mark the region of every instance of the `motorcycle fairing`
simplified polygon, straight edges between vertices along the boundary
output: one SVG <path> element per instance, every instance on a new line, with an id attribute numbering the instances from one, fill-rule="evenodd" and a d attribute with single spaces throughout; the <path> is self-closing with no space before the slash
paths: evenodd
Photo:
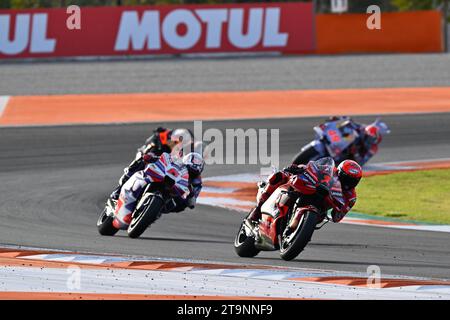
<path id="1" fill-rule="evenodd" d="M 189 174 L 186 167 L 172 160 L 171 156 L 167 153 L 163 153 L 157 161 L 153 163 L 150 163 L 146 166 L 145 171 L 150 183 L 153 182 L 162 182 L 167 177 L 173 181 L 173 186 L 172 184 L 171 190 L 174 194 L 181 197 L 185 199 L 189 195 L 190 191 L 189 186 Z"/>
<path id="2" fill-rule="evenodd" d="M 352 127 L 348 125 L 348 120 L 340 120 L 336 121 L 327 122 L 319 126 L 314 127 L 314 131 L 316 132 L 317 139 L 324 142 L 324 145 L 328 153 L 331 157 L 336 158 L 357 139 L 358 135 L 356 131 Z"/>
<path id="3" fill-rule="evenodd" d="M 270 197 L 265 202 L 261 208 L 262 215 L 259 227 L 260 240 L 257 245 L 262 250 L 274 250 L 277 248 L 278 244 L 277 224 L 286 216 L 289 210 L 290 206 L 289 202 L 290 198 L 287 193 L 288 185 L 282 185 L 274 191 Z"/>
<path id="4" fill-rule="evenodd" d="M 278 217 L 280 213 L 278 205 L 280 199 L 282 195 L 282 189 L 278 187 L 264 203 L 261 208 L 261 212 L 264 214 L 271 216 L 272 218 L 276 218 Z"/>

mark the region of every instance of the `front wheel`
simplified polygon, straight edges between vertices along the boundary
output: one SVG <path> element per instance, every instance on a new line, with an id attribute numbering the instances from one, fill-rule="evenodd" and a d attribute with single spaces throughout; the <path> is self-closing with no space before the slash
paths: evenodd
<path id="1" fill-rule="evenodd" d="M 151 196 L 147 201 L 148 204 L 144 204 L 141 208 L 138 209 L 139 211 L 135 213 L 133 218 L 127 230 L 128 236 L 132 238 L 138 238 L 151 224 L 157 220 L 164 205 L 163 199 L 157 196 Z"/>
<path id="2" fill-rule="evenodd" d="M 235 237 L 234 246 L 236 253 L 241 257 L 254 257 L 261 251 L 255 247 L 255 239 L 253 235 L 248 235 L 248 231 L 244 221 L 241 225 L 239 231 Z"/>
<path id="3" fill-rule="evenodd" d="M 114 227 L 112 223 L 113 223 L 114 217 L 108 216 L 107 213 L 107 208 L 105 208 L 102 212 L 98 219 L 97 223 L 97 227 L 100 234 L 106 236 L 111 236 L 115 235 L 118 231 L 118 229 Z"/>
<path id="4" fill-rule="evenodd" d="M 296 229 L 287 235 L 283 235 L 280 247 L 280 255 L 283 260 L 289 261 L 293 259 L 299 255 L 303 250 L 311 239 L 313 233 L 317 222 L 317 213 L 312 211 L 308 211 L 302 216 L 301 220 Z"/>

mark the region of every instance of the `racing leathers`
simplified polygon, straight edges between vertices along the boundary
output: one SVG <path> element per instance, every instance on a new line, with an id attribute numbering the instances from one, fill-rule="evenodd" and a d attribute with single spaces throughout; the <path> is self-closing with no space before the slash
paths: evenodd
<path id="1" fill-rule="evenodd" d="M 256 206 L 249 215 L 248 219 L 257 222 L 261 217 L 261 208 L 264 203 L 276 189 L 285 184 L 290 184 L 290 178 L 294 175 L 299 175 L 306 169 L 306 165 L 297 165 L 293 164 L 282 171 L 275 172 L 269 177 L 262 193 L 259 198 Z M 340 222 L 355 204 L 357 198 L 355 188 L 348 189 L 342 186 L 342 191 L 345 203 L 344 205 L 334 206 L 331 213 L 333 222 Z M 334 168 L 335 172 L 335 176 L 337 176 L 336 172 L 336 168 Z M 317 222 L 320 223 L 323 219 Z"/>
<path id="2" fill-rule="evenodd" d="M 138 150 L 136 158 L 131 162 L 129 166 L 124 169 L 124 173 L 119 180 L 119 184 L 110 195 L 110 199 L 114 200 L 118 200 L 121 190 L 123 186 L 130 178 L 134 174 L 139 171 L 144 170 L 146 164 L 154 158 L 161 156 L 164 152 L 169 153 L 173 150 L 168 143 L 171 130 L 162 127 L 158 127 L 154 132 L 145 142 Z"/>
<path id="3" fill-rule="evenodd" d="M 136 207 L 138 201 L 141 197 L 147 185 L 153 181 L 151 170 L 147 167 L 144 169 L 134 173 L 123 186 L 121 189 L 115 212 L 115 218 L 113 221 L 113 226 L 118 229 L 127 229 L 132 219 L 132 214 Z M 181 196 L 173 196 L 170 201 L 166 203 L 161 213 L 178 212 L 185 210 L 187 208 L 193 209 L 195 207 L 196 201 L 202 189 L 202 179 L 200 174 L 196 175 L 192 174 L 188 170 L 189 178 L 189 187 L 190 193 L 184 198 Z M 163 153 L 160 157 L 155 157 L 149 159 L 149 163 L 158 161 L 160 158 L 164 157 L 166 161 L 170 161 L 171 156 L 167 153 Z"/>

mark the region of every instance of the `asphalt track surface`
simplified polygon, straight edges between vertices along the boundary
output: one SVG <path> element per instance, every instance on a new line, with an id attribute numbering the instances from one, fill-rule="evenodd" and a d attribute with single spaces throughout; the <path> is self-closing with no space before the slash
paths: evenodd
<path id="1" fill-rule="evenodd" d="M 314 56 L 288 57 L 268 57 L 233 59 L 161 59 L 134 61 L 70 62 L 26 63 L 0 63 L 0 95 L 33 95 L 95 93 L 162 92 L 208 91 L 286 90 L 291 89 L 367 88 L 414 87 L 448 86 L 450 82 L 450 54 L 401 54 L 393 55 Z"/>
<path id="2" fill-rule="evenodd" d="M 18 128 L 0 128 L 0 244 L 8 244 L 93 252 L 224 261 L 246 264 L 252 263 L 365 272 L 368 265 L 380 265 L 382 273 L 434 277 L 450 279 L 450 236 L 446 233 L 412 231 L 340 224 L 329 224 L 314 235 L 312 241 L 296 261 L 283 262 L 276 252 L 266 252 L 253 259 L 238 258 L 234 252 L 232 242 L 243 215 L 224 209 L 201 206 L 192 211 L 164 216 L 138 240 L 128 239 L 123 232 L 112 238 L 98 235 L 95 224 L 107 196 L 115 185 L 123 167 L 132 159 L 135 150 L 156 124 L 127 124 L 118 125 Z M 450 86 L 450 54 L 430 54 L 426 55 L 365 55 L 347 56 L 223 59 L 194 59 L 106 62 L 0 63 L 0 95 L 26 95 L 151 92 L 218 91 L 303 89 Z M 449 136 L 450 114 L 384 117 L 394 131 L 384 142 L 374 162 L 380 162 L 450 157 Z M 229 128 L 280 128 L 280 143 L 281 165 L 286 164 L 300 146 L 312 138 L 312 126 L 322 119 L 309 118 L 269 120 L 208 122 L 204 127 Z M 243 172 L 256 172 L 259 166 L 217 165 L 206 168 L 205 176 L 213 176 Z M 183 123 L 170 123 L 172 127 L 190 125 Z M 365 122 L 369 118 L 357 118 Z"/>
<path id="3" fill-rule="evenodd" d="M 122 169 L 132 158 L 135 150 L 155 125 L 143 124 L 18 128 L 0 128 L 0 243 L 101 253 L 109 253 L 233 262 L 244 264 L 265 264 L 361 272 L 365 272 L 369 265 L 380 265 L 382 273 L 432 277 L 450 279 L 450 235 L 446 233 L 412 231 L 340 224 L 330 224 L 313 235 L 312 241 L 296 260 L 289 262 L 282 261 L 276 252 L 264 252 L 254 259 L 239 258 L 234 252 L 232 242 L 243 215 L 234 211 L 203 206 L 181 213 L 165 215 L 138 240 L 130 239 L 122 231 L 114 237 L 102 237 L 97 232 L 95 224 L 107 196 L 116 183 Z M 450 157 L 448 138 L 450 134 L 450 114 L 431 114 L 427 115 L 389 116 L 383 117 L 390 125 L 393 133 L 386 138 L 374 162 Z M 280 128 L 280 149 L 282 165 L 286 164 L 300 146 L 312 138 L 312 126 L 322 120 L 318 118 L 257 120 L 209 122 L 204 124 L 204 128 Z M 257 166 L 217 166 L 208 166 L 204 175 L 208 176 L 257 171 Z M 171 123 L 170 126 L 189 126 L 187 123 Z M 359 121 L 369 121 L 367 117 L 357 117 Z M 408 188 L 421 186 L 404 186 Z"/>

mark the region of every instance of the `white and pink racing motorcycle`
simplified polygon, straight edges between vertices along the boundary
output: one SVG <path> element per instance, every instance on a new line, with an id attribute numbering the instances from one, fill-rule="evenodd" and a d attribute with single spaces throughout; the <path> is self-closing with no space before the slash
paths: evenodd
<path id="1" fill-rule="evenodd" d="M 131 216 L 132 219 L 127 230 L 128 236 L 132 238 L 137 238 L 153 223 L 164 213 L 171 212 L 168 208 L 174 197 L 181 197 L 185 199 L 190 194 L 189 183 L 189 174 L 187 168 L 180 159 L 171 156 L 167 153 L 163 153 L 156 162 L 150 163 L 145 167 L 145 179 L 149 182 L 145 188 L 137 202 L 136 207 Z M 116 202 L 108 198 L 105 208 L 102 212 L 97 222 L 97 227 L 100 234 L 110 236 L 115 235 L 119 229 L 115 228 L 113 224 L 115 217 Z"/>

